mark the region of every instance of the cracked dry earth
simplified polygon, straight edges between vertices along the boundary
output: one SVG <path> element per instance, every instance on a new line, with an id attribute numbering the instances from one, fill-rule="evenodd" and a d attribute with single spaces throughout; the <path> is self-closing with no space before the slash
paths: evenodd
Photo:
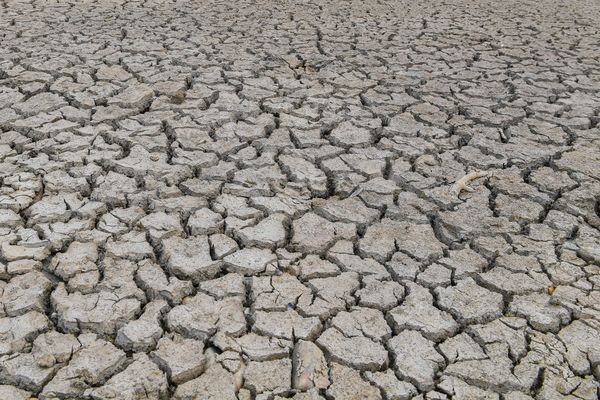
<path id="1" fill-rule="evenodd" d="M 218 1 L 64 2 L 3 0 L 0 9 L 0 399 L 244 400 L 565 399 L 597 399 L 600 375 L 600 85 L 598 4 L 592 2 L 518 1 L 411 2 Z"/>

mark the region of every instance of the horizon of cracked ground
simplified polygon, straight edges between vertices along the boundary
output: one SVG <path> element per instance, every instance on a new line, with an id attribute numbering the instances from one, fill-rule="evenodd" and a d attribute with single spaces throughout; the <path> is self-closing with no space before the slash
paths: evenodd
<path id="1" fill-rule="evenodd" d="M 600 80 L 598 4 L 593 2 L 515 1 L 335 1 L 139 2 L 1 1 L 0 9 L 0 399 L 244 400 L 565 399 L 597 400 L 600 374 Z"/>

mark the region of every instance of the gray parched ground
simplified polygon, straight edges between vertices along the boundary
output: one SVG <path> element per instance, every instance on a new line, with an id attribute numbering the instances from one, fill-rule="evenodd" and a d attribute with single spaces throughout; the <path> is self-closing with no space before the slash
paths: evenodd
<path id="1" fill-rule="evenodd" d="M 0 400 L 80 400 L 406 400 L 515 400 L 598 400 L 600 373 L 600 5 L 597 1 L 512 0 L 260 1 L 0 1 Z"/>

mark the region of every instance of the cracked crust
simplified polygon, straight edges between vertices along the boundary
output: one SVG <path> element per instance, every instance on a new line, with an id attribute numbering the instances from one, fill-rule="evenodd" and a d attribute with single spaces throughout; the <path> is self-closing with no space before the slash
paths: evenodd
<path id="1" fill-rule="evenodd" d="M 271 1 L 80 1 L 0 0 L 0 399 L 245 400 L 598 399 L 600 375 L 600 71 L 597 51 L 599 6 L 593 2 L 519 1 Z"/>

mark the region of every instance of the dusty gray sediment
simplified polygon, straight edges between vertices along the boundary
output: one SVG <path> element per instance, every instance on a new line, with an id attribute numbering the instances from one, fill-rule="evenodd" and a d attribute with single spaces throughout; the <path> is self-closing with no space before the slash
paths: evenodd
<path id="1" fill-rule="evenodd" d="M 600 115 L 599 6 L 591 2 L 519 1 L 339 1 L 137 2 L 115 1 L 57 2 L 0 0 L 0 399 L 246 400 L 483 399 L 511 400 L 598 399 L 600 372 Z"/>

